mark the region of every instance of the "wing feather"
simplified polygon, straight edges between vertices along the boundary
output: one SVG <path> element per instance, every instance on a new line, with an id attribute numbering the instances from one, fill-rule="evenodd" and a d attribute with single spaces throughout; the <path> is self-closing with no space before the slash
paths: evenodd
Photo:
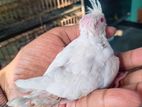
<path id="1" fill-rule="evenodd" d="M 74 48 L 70 48 L 70 50 L 64 50 L 57 56 L 53 62 L 49 67 L 46 72 L 43 76 L 29 79 L 24 80 L 20 80 L 16 81 L 16 85 L 21 88 L 27 89 L 44 90 L 48 91 L 48 92 L 64 98 L 72 99 L 72 100 L 86 95 L 94 89 L 95 85 L 91 85 L 95 83 L 92 80 L 93 77 L 95 79 L 96 77 L 91 76 L 93 75 L 89 72 L 92 72 L 92 67 L 95 61 L 95 56 L 94 52 L 95 50 L 89 44 L 88 46 L 85 40 L 84 43 L 79 43 L 79 42 L 75 45 L 70 45 Z M 64 58 L 64 55 L 66 54 L 68 54 L 68 56 L 65 56 L 67 58 Z M 70 52 L 74 52 L 73 54 Z M 76 91 L 73 90 L 75 89 Z M 74 94 L 69 94 L 72 93 Z M 86 50 L 87 48 L 87 52 Z"/>

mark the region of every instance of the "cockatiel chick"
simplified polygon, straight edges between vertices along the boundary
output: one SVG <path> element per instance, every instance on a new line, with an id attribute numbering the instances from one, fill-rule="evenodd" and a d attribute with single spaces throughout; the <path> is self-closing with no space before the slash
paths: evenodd
<path id="1" fill-rule="evenodd" d="M 93 8 L 89 8 L 90 12 L 86 15 L 82 17 L 79 23 L 80 29 L 80 36 L 76 39 L 73 41 L 60 52 L 53 61 L 47 70 L 43 75 L 43 76 L 32 78 L 24 80 L 17 80 L 16 83 L 17 87 L 25 91 L 30 91 L 30 94 L 26 95 L 22 97 L 13 99 L 13 100 L 8 102 L 8 105 L 14 107 L 30 107 L 30 105 L 34 105 L 34 107 L 44 106 L 48 105 L 48 107 L 51 107 L 59 103 L 62 99 L 67 99 L 65 100 L 71 101 L 75 100 L 87 95 L 96 89 L 104 88 L 108 87 L 116 76 L 118 72 L 119 66 L 119 59 L 115 56 L 113 51 L 106 38 L 106 33 L 105 31 L 106 27 L 106 23 L 104 15 L 102 12 L 101 6 L 98 0 L 90 0 L 90 2 Z"/>

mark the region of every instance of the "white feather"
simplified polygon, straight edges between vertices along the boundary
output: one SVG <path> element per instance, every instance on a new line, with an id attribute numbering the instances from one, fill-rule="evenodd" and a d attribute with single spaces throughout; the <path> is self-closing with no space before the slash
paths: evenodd
<path id="1" fill-rule="evenodd" d="M 96 11 L 101 12 L 102 12 L 102 8 L 100 2 L 97 0 L 89 0 L 92 6 L 92 8 L 88 7 L 87 8 L 90 12 L 90 13 L 95 11 L 98 12 Z"/>
<path id="2" fill-rule="evenodd" d="M 114 56 L 110 47 L 104 49 L 102 46 L 91 44 L 93 40 L 93 38 L 82 38 L 82 36 L 80 36 L 80 37 L 68 45 L 64 50 L 60 52 L 52 63 L 47 70 L 43 76 L 29 79 L 25 80 L 20 80 L 16 81 L 16 85 L 21 88 L 26 89 L 41 90 L 45 90 L 50 93 L 57 96 L 71 100 L 74 100 L 86 95 L 93 91 L 95 89 L 99 88 L 103 88 L 109 85 L 116 75 L 118 70 L 118 59 Z M 109 74 L 109 79 L 108 77 Z"/>

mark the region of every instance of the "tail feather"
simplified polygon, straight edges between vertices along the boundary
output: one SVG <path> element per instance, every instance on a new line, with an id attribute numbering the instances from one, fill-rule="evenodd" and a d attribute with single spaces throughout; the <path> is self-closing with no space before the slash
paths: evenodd
<path id="1" fill-rule="evenodd" d="M 34 91 L 32 92 L 28 95 L 21 97 L 16 98 L 12 100 L 7 103 L 9 105 L 7 106 L 14 107 L 32 107 L 30 106 L 37 107 L 52 107 L 59 103 L 61 100 L 59 97 L 54 96 L 50 94 L 45 91 Z"/>
<path id="2" fill-rule="evenodd" d="M 8 102 L 7 105 L 11 107 L 28 107 L 28 103 L 29 99 L 27 98 L 19 97 L 21 98 L 16 98 Z"/>
<path id="3" fill-rule="evenodd" d="M 42 90 L 46 89 L 47 83 L 50 82 L 50 79 L 46 78 L 45 80 L 45 77 L 34 77 L 36 78 L 32 78 L 24 80 L 18 80 L 15 82 L 17 86 L 18 87 L 23 89 L 30 90 L 30 89 L 32 90 L 36 89 L 34 90 Z"/>

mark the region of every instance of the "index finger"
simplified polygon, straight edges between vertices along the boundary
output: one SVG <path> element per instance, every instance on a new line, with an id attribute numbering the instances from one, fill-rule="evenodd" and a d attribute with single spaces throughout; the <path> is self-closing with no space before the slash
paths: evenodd
<path id="1" fill-rule="evenodd" d="M 62 31 L 64 31 L 68 37 L 71 41 L 78 37 L 80 35 L 79 26 L 80 25 L 75 25 L 71 26 L 61 27 Z M 107 38 L 108 38 L 114 35 L 116 31 L 116 28 L 109 26 L 107 27 L 106 28 L 106 34 Z"/>

